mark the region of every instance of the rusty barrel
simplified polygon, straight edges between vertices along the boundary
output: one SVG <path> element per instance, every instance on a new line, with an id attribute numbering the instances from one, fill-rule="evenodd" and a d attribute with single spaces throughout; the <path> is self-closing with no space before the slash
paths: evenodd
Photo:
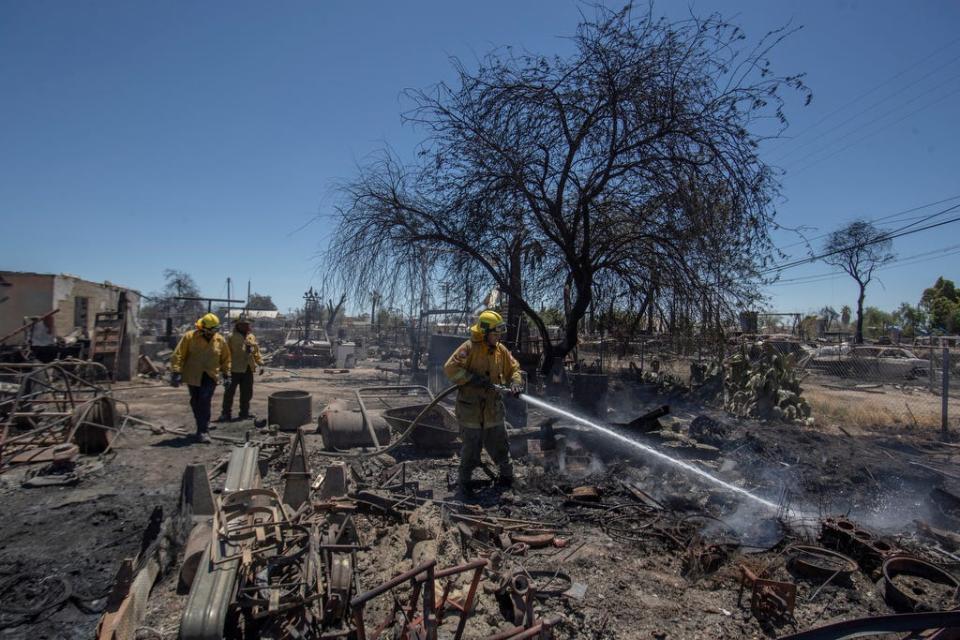
<path id="1" fill-rule="evenodd" d="M 348 409 L 346 403 L 341 400 L 334 400 L 323 410 L 318 421 L 319 430 L 322 436 L 325 450 L 339 450 L 360 447 L 375 447 L 369 428 L 364 422 L 363 415 L 358 411 Z M 390 428 L 379 411 L 369 411 L 373 429 L 376 434 L 379 446 L 384 446 L 390 443 Z"/>

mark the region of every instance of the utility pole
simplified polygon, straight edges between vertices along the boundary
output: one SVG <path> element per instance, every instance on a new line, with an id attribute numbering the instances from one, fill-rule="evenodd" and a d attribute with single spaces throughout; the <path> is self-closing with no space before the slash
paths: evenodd
<path id="1" fill-rule="evenodd" d="M 372 291 L 371 294 L 371 300 L 372 306 L 370 322 L 371 331 L 375 334 L 377 344 L 379 344 L 379 323 L 376 327 L 374 326 L 377 321 L 376 309 L 381 295 L 376 291 Z"/>
<path id="2" fill-rule="evenodd" d="M 231 278 L 227 276 L 227 299 L 230 300 L 231 298 Z M 230 316 L 230 302 L 227 303 L 226 319 L 229 320 Z"/>
<path id="3" fill-rule="evenodd" d="M 950 436 L 949 431 L 949 389 L 950 367 L 950 352 L 948 347 L 944 346 L 942 350 L 942 385 L 941 408 L 941 435 L 943 441 L 949 441 Z M 933 373 L 932 368 L 930 374 L 932 378 Z"/>

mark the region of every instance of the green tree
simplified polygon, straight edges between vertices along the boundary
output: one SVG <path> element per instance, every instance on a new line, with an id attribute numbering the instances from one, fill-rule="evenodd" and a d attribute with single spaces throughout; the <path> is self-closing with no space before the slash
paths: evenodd
<path id="1" fill-rule="evenodd" d="M 942 333 L 952 333 L 960 331 L 960 295 L 953 281 L 945 279 L 941 275 L 932 286 L 924 290 L 921 298 L 920 307 L 928 314 L 930 330 Z"/>
<path id="2" fill-rule="evenodd" d="M 900 325 L 902 329 L 904 338 L 913 338 L 924 328 L 926 321 L 926 313 L 918 306 L 913 306 L 904 301 L 894 313 L 895 319 Z"/>
<path id="3" fill-rule="evenodd" d="M 951 333 L 955 330 L 956 326 L 954 321 L 958 310 L 958 304 L 951 302 L 947 297 L 940 297 L 934 299 L 930 305 L 930 325 L 933 330 L 944 333 Z"/>
<path id="4" fill-rule="evenodd" d="M 944 278 L 940 275 L 933 286 L 924 290 L 921 299 L 921 304 L 931 304 L 936 298 L 945 298 L 952 302 L 958 302 L 958 291 L 953 281 Z"/>
<path id="5" fill-rule="evenodd" d="M 874 339 L 885 334 L 896 324 L 893 315 L 876 307 L 869 306 L 863 311 L 863 328 L 864 334 Z"/>
<path id="6" fill-rule="evenodd" d="M 841 322 L 844 327 L 848 326 L 850 322 L 852 314 L 852 311 L 849 305 L 844 305 L 841 310 Z"/>

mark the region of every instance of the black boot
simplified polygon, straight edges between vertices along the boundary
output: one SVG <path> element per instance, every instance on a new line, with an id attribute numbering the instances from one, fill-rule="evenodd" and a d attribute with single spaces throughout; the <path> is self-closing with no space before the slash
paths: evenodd
<path id="1" fill-rule="evenodd" d="M 232 421 L 232 413 L 228 411 L 222 411 L 219 417 L 214 422 L 228 422 Z"/>

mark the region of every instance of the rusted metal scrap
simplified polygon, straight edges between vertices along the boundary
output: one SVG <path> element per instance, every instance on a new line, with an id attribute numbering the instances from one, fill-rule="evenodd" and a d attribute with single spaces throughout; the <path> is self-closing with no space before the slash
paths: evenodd
<path id="1" fill-rule="evenodd" d="M 748 586 L 751 590 L 750 608 L 753 614 L 757 619 L 778 624 L 784 624 L 792 619 L 795 608 L 797 588 L 795 584 L 762 578 L 747 566 L 741 565 L 741 582 L 738 597 L 738 604 L 742 602 L 743 593 Z"/>
<path id="2" fill-rule="evenodd" d="M 948 606 L 955 607 L 960 606 L 960 580 L 943 568 L 915 557 L 907 556 L 896 556 L 886 560 L 882 567 L 885 601 L 895 610 L 902 613 L 941 610 L 941 603 L 928 601 L 924 596 L 933 596 L 917 585 L 914 589 L 904 589 L 896 584 L 895 577 L 902 576 L 944 586 L 946 592 L 952 593 Z"/>
<path id="3" fill-rule="evenodd" d="M 829 517 L 822 519 L 820 541 L 826 546 L 837 550 L 854 558 L 865 572 L 878 571 L 886 559 L 904 553 L 891 543 L 879 538 L 856 523 L 844 517 Z"/>
<path id="4" fill-rule="evenodd" d="M 121 417 L 109 387 L 96 382 L 110 375 L 102 364 L 71 359 L 48 363 L 0 363 L 0 381 L 6 391 L 0 391 L 0 473 L 12 464 L 40 461 L 35 456 L 45 457 L 50 447 L 72 443 L 78 446 L 81 453 L 96 454 L 109 450 L 116 435 L 122 431 L 128 416 Z"/>
<path id="5" fill-rule="evenodd" d="M 422 632 L 422 636 L 428 640 L 434 640 L 436 636 L 436 621 L 433 614 L 435 591 L 435 571 L 436 559 L 432 559 L 414 568 L 402 573 L 381 585 L 356 596 L 350 602 L 350 606 L 353 616 L 357 640 L 365 640 L 367 636 L 364 615 L 364 608 L 367 602 L 405 583 L 409 583 L 415 587 L 417 575 L 426 574 L 422 591 L 423 606 L 419 628 Z"/>
<path id="6" fill-rule="evenodd" d="M 932 635 L 924 635 L 930 640 L 956 640 L 960 635 L 960 610 L 926 613 L 917 613 L 886 615 L 849 620 L 831 624 L 780 637 L 779 640 L 843 640 L 877 634 L 910 633 L 909 638 L 916 638 L 918 633 L 932 630 Z"/>
<path id="7" fill-rule="evenodd" d="M 560 623 L 559 617 L 550 617 L 552 618 L 538 619 L 528 626 L 515 626 L 502 632 L 487 637 L 485 640 L 525 640 L 533 638 L 540 638 L 545 639 L 551 637 L 551 629 Z"/>
<path id="8" fill-rule="evenodd" d="M 477 590 L 482 576 L 483 569 L 488 565 L 488 561 L 482 557 L 469 562 L 445 569 L 435 571 L 433 576 L 435 580 L 451 578 L 466 572 L 473 571 L 467 594 L 462 601 L 453 598 L 449 595 L 454 582 L 449 580 L 445 583 L 441 596 L 433 609 L 437 619 L 437 626 L 442 624 L 444 615 L 447 608 L 451 608 L 460 612 L 459 622 L 453 636 L 454 640 L 459 640 L 462 636 L 469 618 L 472 613 Z M 408 616 L 412 624 L 417 625 L 419 620 L 412 614 L 419 597 L 420 590 L 424 588 L 424 583 L 427 578 L 426 574 L 415 578 L 415 585 L 410 600 L 410 612 Z"/>
<path id="9" fill-rule="evenodd" d="M 805 545 L 793 545 L 786 550 L 788 554 L 787 566 L 797 575 L 814 580 L 832 580 L 836 578 L 847 578 L 859 568 L 856 561 L 840 553 L 825 548 Z"/>

